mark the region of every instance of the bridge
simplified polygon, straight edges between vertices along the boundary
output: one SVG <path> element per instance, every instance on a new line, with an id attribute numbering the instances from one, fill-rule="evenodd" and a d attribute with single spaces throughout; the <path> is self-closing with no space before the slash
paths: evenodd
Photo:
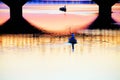
<path id="1" fill-rule="evenodd" d="M 45 4 L 90 4 L 95 3 L 93 1 L 89 0 L 31 0 L 28 2 L 32 3 Z"/>
<path id="2" fill-rule="evenodd" d="M 0 0 L 7 5 L 10 9 L 10 18 L 18 20 L 18 19 L 22 17 L 22 6 L 29 0 Z"/>
<path id="3" fill-rule="evenodd" d="M 116 22 L 111 18 L 112 8 L 112 6 L 120 0 L 93 0 L 99 7 L 99 13 L 98 17 L 89 28 L 90 29 L 119 29 L 120 27 L 120 26 L 116 25 L 113 25 L 111 24 Z"/>
<path id="4" fill-rule="evenodd" d="M 10 17 L 13 19 L 17 19 L 18 17 L 18 19 L 22 17 L 22 7 L 25 3 L 29 1 L 32 2 L 48 1 L 64 1 L 62 0 L 0 0 L 1 1 L 7 5 L 10 9 Z M 99 4 L 99 15 L 102 16 L 111 16 L 111 7 L 116 3 L 120 1 L 120 0 L 93 0 L 98 6 Z M 92 1 L 90 0 L 81 0 L 82 1 Z M 66 1 L 72 1 L 74 0 L 63 0 Z M 75 1 L 79 1 L 79 0 L 75 0 Z"/>
<path id="5" fill-rule="evenodd" d="M 10 9 L 10 20 L 11 20 L 13 24 L 19 23 L 22 24 L 22 21 L 19 20 L 23 20 L 22 11 L 22 7 L 26 2 L 31 1 L 29 0 L 0 0 L 1 1 L 7 5 Z M 104 21 L 105 21 L 109 24 L 110 24 L 111 18 L 111 9 L 114 4 L 120 1 L 120 0 L 93 0 L 99 7 L 99 18 Z M 43 1 L 41 0 L 34 0 L 35 1 Z M 33 0 L 31 0 L 32 2 Z M 53 0 L 49 0 L 51 1 Z M 89 1 L 91 0 L 87 0 Z"/>
<path id="6" fill-rule="evenodd" d="M 95 2 L 92 0 L 31 0 L 28 2 L 37 3 L 49 3 L 47 4 L 51 3 L 56 4 L 54 3 L 60 4 L 61 3 L 74 4 L 74 3 L 79 4 L 83 3 L 84 4 L 90 4 Z M 118 1 L 119 3 L 120 1 L 120 0 Z"/>

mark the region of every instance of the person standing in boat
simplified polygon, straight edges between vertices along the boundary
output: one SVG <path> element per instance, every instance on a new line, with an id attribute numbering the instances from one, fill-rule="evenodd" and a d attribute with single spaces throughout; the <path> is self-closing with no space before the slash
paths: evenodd
<path id="1" fill-rule="evenodd" d="M 75 35 L 76 34 L 72 33 L 70 38 L 68 39 L 70 40 L 67 42 L 72 44 L 72 50 L 74 50 L 74 44 L 78 43 L 77 42 L 76 38 L 75 40 Z"/>

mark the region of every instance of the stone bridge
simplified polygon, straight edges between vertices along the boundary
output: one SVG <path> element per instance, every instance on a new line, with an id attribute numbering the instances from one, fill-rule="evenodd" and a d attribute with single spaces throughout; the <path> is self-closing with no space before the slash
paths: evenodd
<path id="1" fill-rule="evenodd" d="M 22 16 L 22 7 L 25 3 L 29 1 L 30 0 L 0 0 L 7 5 L 10 9 L 10 17 L 14 19 L 21 18 Z M 119 1 L 120 0 L 93 0 L 98 6 L 99 4 L 99 15 L 102 16 L 111 16 L 111 8 L 115 3 Z"/>
<path id="2" fill-rule="evenodd" d="M 12 27 L 12 30 L 16 31 L 17 32 L 18 30 L 18 33 L 21 28 L 21 31 L 22 33 L 24 30 L 24 33 L 26 28 L 26 31 L 30 28 L 29 32 L 37 32 L 35 31 L 40 32 L 37 30 L 35 30 L 29 27 L 28 27 L 27 29 L 26 25 L 24 25 L 25 27 L 22 28 L 20 26 L 20 29 L 17 28 L 18 29 L 14 30 L 16 27 L 16 26 L 20 24 L 22 24 L 22 26 L 27 22 L 23 20 L 22 11 L 22 7 L 25 3 L 29 1 L 30 0 L 0 0 L 1 1 L 7 5 L 10 9 L 10 19 L 7 24 L 7 26 L 10 26 L 12 21 L 12 26 L 14 25 L 15 27 Z M 105 27 L 106 29 L 110 28 L 112 22 L 110 21 L 112 20 L 111 17 L 111 9 L 113 5 L 119 1 L 120 0 L 93 0 L 99 7 L 99 15 L 98 17 L 92 26 L 92 27 L 87 28 L 90 29 L 94 29 L 96 28 L 101 29 L 105 28 L 102 26 L 106 26 L 105 25 L 109 27 Z M 9 32 L 8 28 L 11 29 L 11 27 L 10 28 L 8 27 L 5 28 L 4 26 L 2 30 L 1 28 L 0 30 L 4 32 L 4 31 L 8 30 Z"/>

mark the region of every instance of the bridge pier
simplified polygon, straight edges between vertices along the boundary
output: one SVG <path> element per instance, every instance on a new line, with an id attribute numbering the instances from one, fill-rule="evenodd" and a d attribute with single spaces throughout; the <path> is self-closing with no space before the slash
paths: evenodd
<path id="1" fill-rule="evenodd" d="M 14 20 L 19 20 L 22 16 L 22 6 L 11 6 L 10 9 L 10 18 Z"/>
<path id="2" fill-rule="evenodd" d="M 94 0 L 92 1 L 96 1 L 95 2 L 99 7 L 99 14 L 97 18 L 88 28 L 89 29 L 119 29 L 120 27 L 112 24 L 112 23 L 116 23 L 115 22 L 112 18 L 111 16 L 112 10 L 112 6 L 119 0 Z"/>
<path id="3" fill-rule="evenodd" d="M 2 25 L 0 27 L 0 33 L 4 33 L 8 34 L 6 33 L 11 34 L 27 34 L 25 33 L 29 34 L 27 33 L 33 33 L 31 34 L 36 33 L 43 34 L 44 32 L 38 29 L 33 26 L 27 21 L 23 18 L 22 13 L 22 6 L 29 0 L 0 0 L 7 5 L 10 9 L 10 19 Z"/>
<path id="4" fill-rule="evenodd" d="M 111 15 L 112 10 L 111 12 L 112 9 L 112 6 L 117 2 L 120 0 L 93 0 L 99 7 L 99 16 L 106 16 L 110 17 Z"/>
<path id="5" fill-rule="evenodd" d="M 10 9 L 10 19 L 19 20 L 21 17 L 22 19 L 22 6 L 29 0 L 0 0 L 7 5 Z"/>
<path id="6" fill-rule="evenodd" d="M 110 17 L 111 17 L 111 11 L 112 13 L 111 9 L 112 11 L 112 6 L 106 6 L 104 3 L 103 5 L 99 5 L 99 16 Z"/>

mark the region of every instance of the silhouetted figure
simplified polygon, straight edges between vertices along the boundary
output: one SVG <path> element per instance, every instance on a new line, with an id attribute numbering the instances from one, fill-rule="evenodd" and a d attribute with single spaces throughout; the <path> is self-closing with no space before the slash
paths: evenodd
<path id="1" fill-rule="evenodd" d="M 72 47 L 73 52 L 74 50 L 74 44 L 78 43 L 77 42 L 77 39 L 76 41 L 74 33 L 72 33 L 70 39 L 69 37 L 69 41 L 67 42 L 71 43 Z"/>
<path id="2" fill-rule="evenodd" d="M 59 10 L 62 11 L 66 12 L 67 11 L 66 6 L 66 4 L 64 7 L 60 7 Z"/>
<path id="3" fill-rule="evenodd" d="M 111 10 L 112 6 L 119 0 L 92 0 L 96 2 L 94 3 L 97 3 L 99 6 L 99 14 L 97 18 L 89 27 L 89 29 L 119 29 L 120 27 L 117 25 L 112 24 L 116 22 L 111 18 L 111 15 L 112 11 Z"/>
<path id="4" fill-rule="evenodd" d="M 22 13 L 22 6 L 29 0 L 0 0 L 7 5 L 10 9 L 10 19 L 2 25 L 0 27 L 0 33 L 14 33 L 12 34 L 17 33 L 44 33 L 42 31 L 37 29 L 37 28 L 34 27 L 23 18 Z"/>

